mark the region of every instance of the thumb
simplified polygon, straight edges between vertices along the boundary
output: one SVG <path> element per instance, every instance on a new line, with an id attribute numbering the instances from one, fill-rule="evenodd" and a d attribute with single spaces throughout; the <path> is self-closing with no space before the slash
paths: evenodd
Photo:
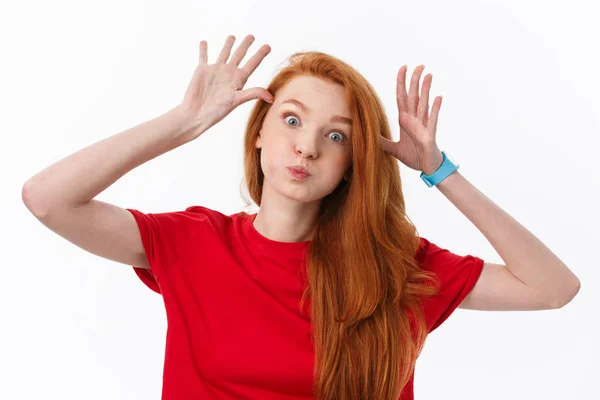
<path id="1" fill-rule="evenodd" d="M 386 138 L 382 135 L 380 135 L 380 143 L 381 147 L 384 151 L 393 155 L 395 150 L 396 144 L 396 142 L 392 140 Z"/>
<path id="2" fill-rule="evenodd" d="M 253 87 L 255 88 L 250 88 L 239 92 L 238 97 L 238 105 L 240 105 L 251 100 L 257 99 L 261 99 L 272 104 L 273 100 L 273 96 L 265 89 L 260 87 Z"/>

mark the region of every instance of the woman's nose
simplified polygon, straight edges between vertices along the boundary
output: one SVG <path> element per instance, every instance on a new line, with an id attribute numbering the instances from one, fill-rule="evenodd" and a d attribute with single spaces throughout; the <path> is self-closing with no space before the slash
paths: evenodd
<path id="1" fill-rule="evenodd" d="M 303 155 L 305 157 L 315 157 L 318 153 L 318 133 L 307 133 L 305 134 L 299 135 L 295 145 L 296 147 L 296 152 Z"/>
<path id="2" fill-rule="evenodd" d="M 313 141 L 307 140 L 309 141 L 305 140 L 300 143 L 296 143 L 296 153 L 301 155 L 305 157 L 308 157 L 315 158 L 317 154 L 317 146 L 315 142 Z"/>

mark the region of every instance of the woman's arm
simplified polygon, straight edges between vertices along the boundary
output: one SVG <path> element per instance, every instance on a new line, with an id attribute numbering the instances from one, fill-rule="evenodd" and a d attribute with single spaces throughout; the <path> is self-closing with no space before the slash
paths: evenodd
<path id="1" fill-rule="evenodd" d="M 22 197 L 25 204 L 36 216 L 44 216 L 57 210 L 76 207 L 86 204 L 134 168 L 197 137 L 199 133 L 195 122 L 177 107 L 174 108 L 159 116 L 127 130 L 104 139 L 62 159 L 46 168 L 28 180 L 23 186 Z"/>

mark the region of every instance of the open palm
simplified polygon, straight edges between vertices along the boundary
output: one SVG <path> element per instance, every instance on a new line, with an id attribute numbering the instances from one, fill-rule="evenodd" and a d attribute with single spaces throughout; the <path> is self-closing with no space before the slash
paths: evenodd
<path id="1" fill-rule="evenodd" d="M 405 86 L 407 66 L 402 66 L 399 71 L 397 77 L 396 97 L 399 114 L 400 138 L 398 142 L 380 136 L 382 148 L 410 168 L 431 174 L 442 164 L 443 157 L 436 143 L 436 134 L 437 122 L 442 100 L 441 96 L 435 97 L 430 116 L 429 112 L 429 95 L 432 79 L 431 73 L 425 76 L 419 97 L 419 81 L 425 66 L 420 64 L 413 73 L 408 94 Z"/>
<path id="2" fill-rule="evenodd" d="M 207 41 L 200 41 L 200 60 L 180 106 L 186 113 L 193 115 L 195 120 L 202 125 L 202 131 L 206 131 L 212 126 L 220 121 L 237 107 L 245 102 L 255 99 L 261 99 L 268 102 L 273 102 L 273 96 L 264 88 L 258 87 L 242 90 L 248 79 L 262 61 L 271 51 L 270 46 L 265 44 L 247 61 L 243 67 L 239 66 L 251 45 L 255 39 L 253 35 L 247 35 L 232 56 L 231 52 L 236 36 L 229 35 L 215 63 L 208 65 L 207 46 Z"/>

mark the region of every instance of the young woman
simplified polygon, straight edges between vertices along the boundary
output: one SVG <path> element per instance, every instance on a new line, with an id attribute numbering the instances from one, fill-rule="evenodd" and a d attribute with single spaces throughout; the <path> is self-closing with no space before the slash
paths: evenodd
<path id="1" fill-rule="evenodd" d="M 87 147 L 38 173 L 23 188 L 24 203 L 44 225 L 83 249 L 106 258 L 133 266 L 143 283 L 163 296 L 168 320 L 162 399 L 413 399 L 414 365 L 428 334 L 442 324 L 457 307 L 480 310 L 535 310 L 557 308 L 569 302 L 579 290 L 579 280 L 545 245 L 469 183 L 436 144 L 436 126 L 442 98 L 437 96 L 429 113 L 430 74 L 426 76 L 419 94 L 419 82 L 424 66 L 416 67 L 406 93 L 406 67 L 400 68 L 396 85 L 401 140 L 392 142 L 389 124 L 378 96 L 366 79 L 344 61 L 320 52 L 296 53 L 266 88 L 241 89 L 271 48 L 264 44 L 243 67 L 239 66 L 254 38 L 249 34 L 230 58 L 235 37 L 229 36 L 215 64 L 208 65 L 206 41 L 200 42 L 200 61 L 181 103 L 159 117 Z M 203 206 L 190 206 L 183 212 L 145 213 L 94 200 L 96 196 L 136 166 L 199 137 L 241 104 L 258 98 L 247 123 L 244 144 L 245 178 L 251 199 L 261 207 L 256 215 L 241 212 L 229 216 Z M 420 172 L 426 185 L 437 187 L 486 237 L 507 265 L 493 264 L 471 255 L 459 256 L 422 238 L 406 215 L 397 161 Z"/>

